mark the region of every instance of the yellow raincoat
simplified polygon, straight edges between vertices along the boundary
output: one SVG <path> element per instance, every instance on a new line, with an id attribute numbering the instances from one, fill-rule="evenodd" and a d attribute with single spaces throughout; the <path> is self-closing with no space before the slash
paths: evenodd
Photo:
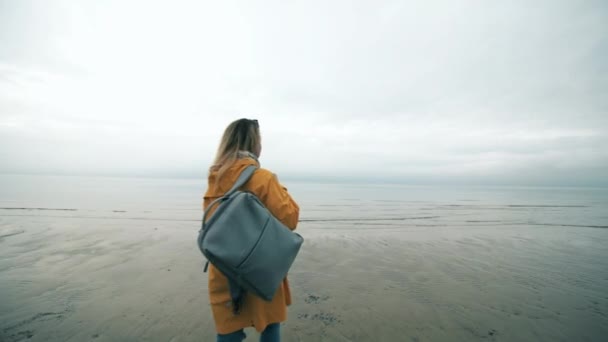
<path id="1" fill-rule="evenodd" d="M 269 324 L 285 321 L 287 317 L 287 306 L 291 304 L 291 295 L 287 278 L 285 278 L 271 302 L 267 302 L 251 293 L 247 293 L 241 312 L 237 315 L 233 315 L 228 282 L 225 276 L 210 263 L 208 285 L 210 302 L 217 332 L 221 334 L 227 334 L 248 327 L 255 327 L 258 332 L 263 331 Z M 259 168 L 241 189 L 255 194 L 271 213 L 293 231 L 296 227 L 299 215 L 299 207 L 280 183 L 274 174 L 265 169 Z M 217 172 L 211 172 L 208 179 L 208 189 L 204 196 L 203 208 L 207 207 L 212 201 L 220 197 L 230 189 L 236 181 L 241 172 L 249 165 L 259 165 L 253 158 L 243 158 L 237 160 L 222 176 L 220 180 L 216 182 Z"/>

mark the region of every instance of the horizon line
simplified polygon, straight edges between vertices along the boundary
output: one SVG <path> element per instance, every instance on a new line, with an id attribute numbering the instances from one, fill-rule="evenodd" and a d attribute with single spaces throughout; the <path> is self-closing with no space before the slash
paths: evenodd
<path id="1" fill-rule="evenodd" d="M 550 181 L 542 183 L 538 182 L 522 182 L 487 180 L 483 181 L 475 181 L 468 179 L 448 179 L 444 181 L 440 181 L 429 179 L 424 179 L 385 177 L 387 178 L 377 177 L 345 176 L 341 177 L 328 175 L 326 176 L 304 176 L 291 174 L 287 174 L 279 177 L 280 181 L 284 181 L 302 183 L 345 184 L 349 185 L 358 184 L 373 185 L 371 184 L 386 185 L 419 186 L 465 186 L 510 187 L 547 188 L 585 188 L 608 189 L 608 183 L 594 183 L 560 182 Z M 150 173 L 146 174 L 124 173 L 93 173 L 77 172 L 73 173 L 59 172 L 10 172 L 0 171 L 0 175 L 5 176 L 41 176 L 64 177 L 99 178 L 166 179 L 188 179 L 192 180 L 199 179 L 206 182 L 207 177 L 206 172 L 202 172 L 201 176 L 196 176 L 193 174 L 156 174 Z"/>

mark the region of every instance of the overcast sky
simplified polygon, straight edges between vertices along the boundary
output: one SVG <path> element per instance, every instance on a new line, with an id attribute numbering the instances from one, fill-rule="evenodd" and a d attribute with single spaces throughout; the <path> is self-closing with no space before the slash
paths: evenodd
<path id="1" fill-rule="evenodd" d="M 259 119 L 263 137 L 262 165 L 288 179 L 399 181 L 414 183 L 474 183 L 540 185 L 608 185 L 608 3 L 604 1 L 268 1 L 163 1 L 0 1 L 0 173 L 36 173 L 204 177 L 226 124 L 244 116 Z"/>

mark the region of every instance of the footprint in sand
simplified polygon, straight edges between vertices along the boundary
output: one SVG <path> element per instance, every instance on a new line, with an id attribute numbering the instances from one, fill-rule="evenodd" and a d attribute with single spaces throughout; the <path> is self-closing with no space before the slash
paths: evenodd
<path id="1" fill-rule="evenodd" d="M 321 302 L 325 301 L 329 299 L 329 296 L 324 296 L 322 297 L 314 295 L 309 295 L 303 300 L 308 304 L 317 304 Z"/>
<path id="2" fill-rule="evenodd" d="M 318 313 L 312 314 L 303 313 L 305 314 L 299 314 L 298 317 L 300 319 L 308 319 L 321 322 L 325 325 L 333 325 L 337 323 L 341 323 L 341 321 L 337 316 L 332 313 L 322 312 Z"/>

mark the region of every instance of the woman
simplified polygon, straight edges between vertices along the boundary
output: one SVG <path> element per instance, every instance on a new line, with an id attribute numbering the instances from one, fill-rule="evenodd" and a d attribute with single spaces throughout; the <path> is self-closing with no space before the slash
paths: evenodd
<path id="1" fill-rule="evenodd" d="M 242 341 L 246 336 L 242 329 L 254 326 L 258 332 L 262 332 L 260 341 L 280 341 L 280 323 L 287 319 L 287 306 L 291 304 L 291 296 L 287 277 L 283 281 L 270 303 L 250 293 L 246 294 L 243 305 L 238 314 L 233 313 L 232 302 L 227 278 L 215 266 L 209 265 L 209 297 L 217 332 L 217 341 Z M 261 152 L 261 138 L 257 120 L 241 119 L 231 123 L 225 130 L 213 165 L 210 169 L 208 180 L 208 189 L 204 197 L 204 208 L 228 191 L 233 185 L 242 171 L 251 164 L 259 167 L 258 159 Z M 240 189 L 255 194 L 272 214 L 290 229 L 295 230 L 299 215 L 299 207 L 280 183 L 275 175 L 266 169 L 258 168 L 247 183 Z"/>

